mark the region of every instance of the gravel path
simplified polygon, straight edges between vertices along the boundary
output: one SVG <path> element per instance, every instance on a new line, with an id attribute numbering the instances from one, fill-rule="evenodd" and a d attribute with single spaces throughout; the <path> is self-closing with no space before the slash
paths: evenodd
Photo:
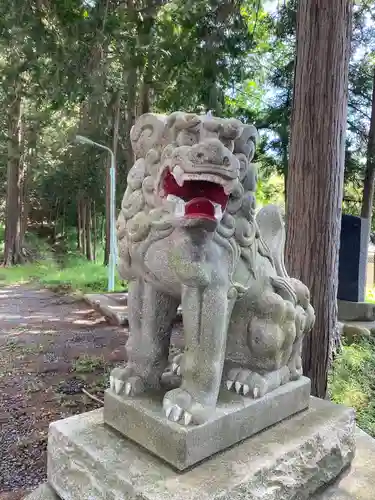
<path id="1" fill-rule="evenodd" d="M 45 480 L 46 472 L 46 447 L 48 426 L 51 421 L 93 409 L 98 405 L 81 393 L 82 386 L 101 398 L 106 385 L 108 371 L 116 363 L 124 360 L 126 333 L 122 328 L 107 325 L 103 317 L 90 309 L 85 303 L 76 301 L 68 296 L 58 296 L 47 290 L 39 290 L 26 286 L 0 288 L 0 500 L 19 500 L 26 492 Z"/>

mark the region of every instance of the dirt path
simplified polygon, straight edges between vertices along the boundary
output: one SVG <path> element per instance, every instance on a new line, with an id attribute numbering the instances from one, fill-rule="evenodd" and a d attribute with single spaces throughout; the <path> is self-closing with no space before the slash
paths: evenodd
<path id="1" fill-rule="evenodd" d="M 15 500 L 23 497 L 27 490 L 32 489 L 45 479 L 46 467 L 46 449 L 48 426 L 51 421 L 93 409 L 99 406 L 82 393 L 82 387 L 101 397 L 107 382 L 107 373 L 113 365 L 124 359 L 126 335 L 123 329 L 107 325 L 102 317 L 90 309 L 82 302 L 77 302 L 69 296 L 58 296 L 46 290 L 38 290 L 25 286 L 0 288 L 0 478 L 0 500 Z"/>

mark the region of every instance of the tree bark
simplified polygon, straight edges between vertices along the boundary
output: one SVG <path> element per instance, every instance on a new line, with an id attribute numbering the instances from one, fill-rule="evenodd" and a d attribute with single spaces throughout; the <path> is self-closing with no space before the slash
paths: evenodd
<path id="1" fill-rule="evenodd" d="M 92 247 L 92 223 L 91 204 L 91 200 L 86 198 L 85 198 L 84 202 L 85 206 L 85 227 L 86 249 L 86 254 L 87 260 L 91 261 L 93 260 Z"/>
<path id="2" fill-rule="evenodd" d="M 32 154 L 27 155 L 26 152 L 25 121 L 25 117 L 23 113 L 21 113 L 20 122 L 20 129 L 19 133 L 20 141 L 20 178 L 19 182 L 20 190 L 20 232 L 19 241 L 21 252 L 24 244 L 24 238 L 27 228 L 27 224 L 29 208 L 28 197 L 28 193 L 30 174 L 30 165 L 27 163 L 32 162 Z"/>
<path id="3" fill-rule="evenodd" d="M 373 75 L 372 107 L 367 150 L 367 158 L 363 191 L 361 211 L 361 217 L 369 219 L 369 226 L 371 226 L 371 220 L 372 216 L 374 192 L 375 174 L 375 68 L 374 66 Z"/>
<path id="4" fill-rule="evenodd" d="M 137 73 L 137 67 L 131 67 L 129 69 L 126 81 L 127 90 L 126 113 L 126 117 L 124 129 L 125 152 L 126 164 L 126 172 L 128 172 L 132 166 L 134 162 L 134 154 L 132 148 L 130 137 L 130 133 L 131 129 L 134 124 L 136 111 L 137 93 L 137 86 L 138 82 Z"/>
<path id="5" fill-rule="evenodd" d="M 10 266 L 22 262 L 20 243 L 21 230 L 20 225 L 20 164 L 21 122 L 22 109 L 21 96 L 16 88 L 10 97 L 11 101 L 8 108 L 8 154 L 7 177 L 6 208 L 4 258 L 4 266 Z"/>
<path id="6" fill-rule="evenodd" d="M 93 260 L 96 261 L 96 257 L 97 241 L 97 223 L 96 206 L 95 199 L 93 202 L 93 218 L 92 216 L 93 224 Z"/>
<path id="7" fill-rule="evenodd" d="M 85 254 L 86 256 L 86 205 L 84 197 L 82 197 L 79 202 L 80 217 L 81 223 L 81 250 L 84 256 Z"/>
<path id="8" fill-rule="evenodd" d="M 304 373 L 312 379 L 312 395 L 324 398 L 326 394 L 331 340 L 335 332 L 337 317 L 338 266 L 343 188 L 347 97 L 348 64 L 350 52 L 351 0 L 300 0 L 297 15 L 297 50 L 288 179 L 287 233 L 286 260 L 289 273 L 304 282 L 310 289 L 316 314 L 314 330 L 305 339 L 303 358 Z"/>
<path id="9" fill-rule="evenodd" d="M 81 251 L 82 253 L 82 229 L 81 210 L 80 199 L 77 199 L 77 250 Z"/>

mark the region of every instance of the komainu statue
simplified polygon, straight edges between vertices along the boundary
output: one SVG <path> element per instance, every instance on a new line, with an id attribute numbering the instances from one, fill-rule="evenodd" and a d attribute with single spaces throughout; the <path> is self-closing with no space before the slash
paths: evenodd
<path id="1" fill-rule="evenodd" d="M 227 119 L 177 112 L 167 116 L 146 113 L 138 119 L 131 132 L 131 139 L 136 160 L 128 175 L 127 186 L 118 220 L 119 274 L 129 281 L 128 305 L 130 334 L 127 346 L 128 361 L 125 367 L 114 369 L 111 374 L 111 389 L 124 397 L 134 397 L 145 391 L 159 389 L 167 366 L 172 325 L 180 303 L 182 308 L 185 350 L 173 360 L 173 369 L 180 377 L 179 386 L 166 392 L 163 401 L 163 410 L 167 418 L 182 425 L 199 424 L 208 420 L 217 403 L 220 390 L 233 391 L 250 398 L 261 398 L 267 393 L 301 376 L 301 349 L 303 337 L 314 325 L 314 311 L 310 303 L 309 291 L 301 282 L 288 276 L 283 261 L 285 231 L 278 209 L 274 206 L 268 206 L 255 213 L 256 167 L 252 164 L 257 138 L 256 129 L 235 119 Z"/>

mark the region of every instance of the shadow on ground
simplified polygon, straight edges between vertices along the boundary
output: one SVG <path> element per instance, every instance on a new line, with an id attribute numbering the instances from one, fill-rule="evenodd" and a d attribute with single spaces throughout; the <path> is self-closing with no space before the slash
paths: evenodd
<path id="1" fill-rule="evenodd" d="M 116 364 L 124 360 L 125 353 L 126 331 L 120 327 L 109 326 L 103 318 L 84 303 L 67 296 L 58 296 L 47 290 L 37 290 L 27 286 L 14 286 L 0 289 L 0 448 L 1 452 L 0 471 L 0 500 L 17 500 L 45 479 L 46 466 L 45 461 L 48 426 L 51 421 L 93 409 L 101 406 L 82 393 L 82 387 L 101 398 L 107 383 L 109 370 Z"/>

